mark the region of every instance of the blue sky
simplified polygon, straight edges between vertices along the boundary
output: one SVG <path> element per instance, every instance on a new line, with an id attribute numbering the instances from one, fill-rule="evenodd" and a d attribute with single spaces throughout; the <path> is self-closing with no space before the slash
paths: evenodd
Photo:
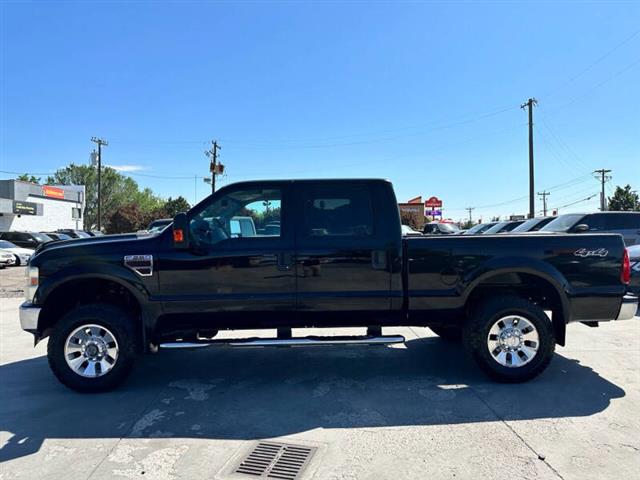
<path id="1" fill-rule="evenodd" d="M 590 2 L 422 2 L 418 3 L 348 2 L 6 2 L 2 2 L 1 171 L 50 172 L 71 162 L 88 162 L 92 135 L 109 140 L 103 156 L 105 164 L 127 167 L 134 179 L 164 196 L 183 195 L 191 202 L 209 192 L 201 177 L 209 167 L 203 153 L 213 137 L 222 144 L 221 159 L 228 169 L 220 184 L 253 178 L 326 177 L 384 177 L 393 180 L 400 201 L 419 195 L 442 197 L 446 216 L 464 218 L 466 206 L 475 206 L 474 217 L 527 213 L 528 177 L 526 113 L 518 107 L 530 96 L 536 97 L 536 190 L 551 189 L 550 207 L 563 206 L 596 193 L 600 186 L 589 174 L 596 168 L 613 169 L 612 185 L 629 183 L 640 190 L 640 3 Z M 597 198 L 560 209 L 560 213 L 597 208 Z"/>

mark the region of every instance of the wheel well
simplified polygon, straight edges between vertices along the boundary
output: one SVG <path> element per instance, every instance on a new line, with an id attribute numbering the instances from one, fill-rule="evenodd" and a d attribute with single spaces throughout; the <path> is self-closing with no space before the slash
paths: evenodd
<path id="1" fill-rule="evenodd" d="M 515 294 L 532 302 L 544 309 L 552 312 L 552 321 L 556 342 L 564 347 L 565 342 L 566 320 L 564 313 L 562 300 L 556 288 L 547 280 L 534 274 L 516 272 L 512 273 L 498 274 L 485 279 L 474 288 L 467 300 L 465 306 L 466 314 L 468 318 L 479 303 L 493 295 Z"/>
<path id="2" fill-rule="evenodd" d="M 118 282 L 99 278 L 86 278 L 68 282 L 56 288 L 47 296 L 40 315 L 38 328 L 41 333 L 41 339 L 49 336 L 51 330 L 62 316 L 77 306 L 95 303 L 105 303 L 120 306 L 130 314 L 140 323 L 141 319 L 141 307 L 139 302 L 129 290 Z"/>

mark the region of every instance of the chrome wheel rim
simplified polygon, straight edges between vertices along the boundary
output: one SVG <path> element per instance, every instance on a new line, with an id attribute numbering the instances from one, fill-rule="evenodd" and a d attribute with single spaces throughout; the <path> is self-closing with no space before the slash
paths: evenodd
<path id="1" fill-rule="evenodd" d="M 67 337 L 64 350 L 65 359 L 68 366 L 77 374 L 83 377 L 94 378 L 100 377 L 108 373 L 116 364 L 119 352 L 118 344 L 113 334 L 103 326 L 92 324 L 88 324 L 77 328 Z"/>
<path id="2" fill-rule="evenodd" d="M 487 339 L 487 345 L 492 358 L 499 364 L 505 367 L 512 368 L 519 368 L 531 362 L 536 355 L 539 347 L 539 336 L 536 327 L 527 318 L 517 315 L 509 315 L 499 319 L 494 323 L 489 332 Z"/>

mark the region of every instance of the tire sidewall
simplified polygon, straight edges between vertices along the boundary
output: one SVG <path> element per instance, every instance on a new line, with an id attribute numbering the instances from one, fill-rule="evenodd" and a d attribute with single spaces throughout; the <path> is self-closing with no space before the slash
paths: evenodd
<path id="1" fill-rule="evenodd" d="M 76 308 L 61 318 L 55 326 L 48 343 L 48 355 L 51 368 L 58 379 L 67 386 L 77 391 L 90 393 L 110 390 L 122 382 L 131 369 L 136 352 L 132 318 L 122 309 L 109 305 L 93 304 Z M 118 345 L 118 357 L 115 364 L 111 370 L 102 376 L 94 378 L 79 376 L 67 363 L 65 357 L 65 347 L 68 336 L 79 327 L 88 324 L 93 324 L 105 327 L 112 333 Z"/>
<path id="2" fill-rule="evenodd" d="M 537 375 L 544 370 L 552 357 L 555 347 L 555 340 L 551 322 L 545 313 L 540 307 L 525 300 L 517 298 L 510 302 L 508 298 L 503 300 L 499 306 L 496 302 L 489 302 L 485 308 L 481 308 L 477 321 L 473 322 L 473 327 L 465 332 L 465 344 L 472 355 L 481 368 L 493 378 L 500 381 L 511 382 L 525 381 Z M 501 365 L 494 359 L 487 345 L 488 336 L 491 328 L 499 319 L 511 315 L 517 315 L 525 318 L 534 325 L 538 333 L 539 339 L 539 344 L 537 352 L 534 358 L 523 366 L 514 368 Z"/>

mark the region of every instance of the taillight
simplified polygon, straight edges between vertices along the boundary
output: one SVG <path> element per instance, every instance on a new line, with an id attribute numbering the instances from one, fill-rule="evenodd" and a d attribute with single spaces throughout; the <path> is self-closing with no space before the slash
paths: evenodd
<path id="1" fill-rule="evenodd" d="M 622 267 L 620 276 L 622 283 L 626 284 L 630 284 L 631 273 L 630 260 L 628 251 L 625 247 L 623 255 Z"/>

